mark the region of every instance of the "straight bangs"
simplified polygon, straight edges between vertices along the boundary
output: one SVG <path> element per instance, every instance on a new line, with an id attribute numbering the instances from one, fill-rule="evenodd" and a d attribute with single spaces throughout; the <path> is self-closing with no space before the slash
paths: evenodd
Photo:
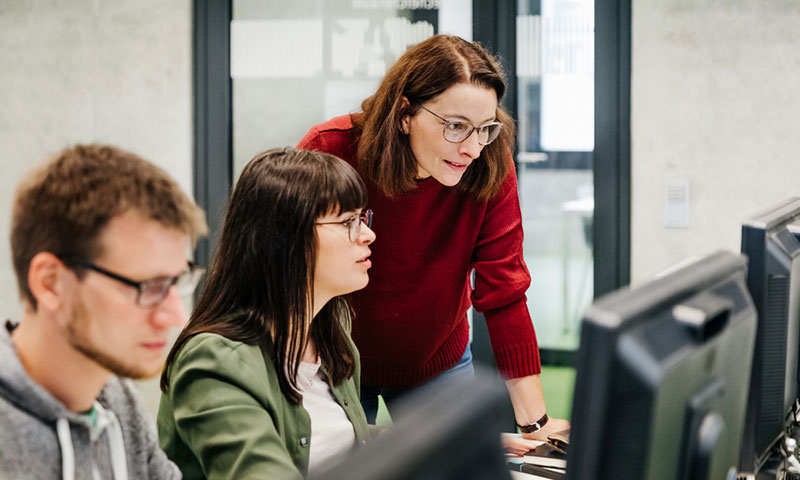
<path id="1" fill-rule="evenodd" d="M 366 206 L 367 190 L 355 170 L 347 163 L 333 155 L 290 148 L 277 148 L 256 155 L 243 170 L 229 200 L 225 221 L 204 288 L 188 324 L 181 332 L 168 356 L 161 383 L 162 391 L 167 392 L 169 368 L 183 344 L 194 335 L 205 332 L 216 333 L 232 340 L 250 344 L 273 343 L 273 357 L 281 390 L 288 400 L 296 404 L 302 400 L 295 377 L 308 336 L 307 325 L 313 312 L 313 283 L 317 247 L 315 223 L 319 216 L 332 209 L 347 211 Z M 322 327 L 318 349 L 328 365 L 337 365 L 333 378 L 339 381 L 353 374 L 355 360 L 339 318 L 348 316 L 340 309 L 328 309 L 319 322 Z"/>
<path id="2" fill-rule="evenodd" d="M 325 154 L 324 162 L 321 167 L 323 177 L 321 187 L 316 196 L 316 204 L 313 209 L 315 219 L 330 214 L 338 215 L 342 213 L 362 209 L 367 206 L 368 197 L 366 187 L 359 174 L 346 162 L 332 155 Z"/>

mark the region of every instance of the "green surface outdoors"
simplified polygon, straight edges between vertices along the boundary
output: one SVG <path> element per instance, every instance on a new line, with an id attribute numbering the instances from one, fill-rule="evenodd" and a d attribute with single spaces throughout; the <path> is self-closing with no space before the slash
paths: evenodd
<path id="1" fill-rule="evenodd" d="M 575 370 L 570 367 L 545 367 L 542 368 L 541 378 L 543 386 L 543 390 L 548 411 L 549 416 L 556 418 L 570 419 L 573 396 L 575 374 Z"/>

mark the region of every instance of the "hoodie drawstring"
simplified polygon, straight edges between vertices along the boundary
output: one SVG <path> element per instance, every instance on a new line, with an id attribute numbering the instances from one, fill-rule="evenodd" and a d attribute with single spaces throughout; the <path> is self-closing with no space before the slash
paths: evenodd
<path id="1" fill-rule="evenodd" d="M 56 426 L 59 443 L 61 448 L 62 466 L 62 480 L 74 480 L 75 476 L 75 468 L 74 453 L 69 424 L 67 418 L 62 417 L 57 419 Z"/>
<path id="2" fill-rule="evenodd" d="M 103 408 L 99 403 L 95 403 L 99 418 L 104 418 L 98 421 L 98 426 L 104 423 L 106 431 L 111 460 L 111 466 L 114 480 L 128 480 L 127 467 L 127 460 L 121 426 L 115 414 L 111 411 Z M 61 449 L 62 463 L 62 480 L 75 480 L 75 466 L 74 451 L 68 419 L 65 417 L 57 418 L 56 429 Z"/>
<path id="3" fill-rule="evenodd" d="M 111 455 L 111 462 L 114 480 L 128 480 L 127 469 L 127 460 L 121 427 L 115 414 L 111 410 L 106 410 L 110 420 L 109 427 L 107 431 L 108 437 L 108 442 Z"/>

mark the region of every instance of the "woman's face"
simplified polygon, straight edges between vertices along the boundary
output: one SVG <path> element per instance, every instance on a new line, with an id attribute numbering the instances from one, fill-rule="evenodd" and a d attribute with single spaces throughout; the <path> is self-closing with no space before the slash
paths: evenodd
<path id="1" fill-rule="evenodd" d="M 350 239 L 350 223 L 355 222 L 360 222 L 361 209 L 337 214 L 328 214 L 317 219 L 316 229 L 318 242 L 316 265 L 314 281 L 315 301 L 327 302 L 331 298 L 365 288 L 368 282 L 368 270 L 371 266 L 369 245 L 376 239 L 375 233 L 364 223 L 360 223 L 360 232 Z M 315 306 L 318 310 L 322 305 Z"/>
<path id="2" fill-rule="evenodd" d="M 472 161 L 480 155 L 483 147 L 478 141 L 477 132 L 473 132 L 467 139 L 458 143 L 451 143 L 443 137 L 443 121 L 424 109 L 419 109 L 415 115 L 404 117 L 402 121 L 403 131 L 409 135 L 411 148 L 418 165 L 418 179 L 432 177 L 445 186 L 453 186 L 457 184 Z M 474 126 L 479 127 L 496 119 L 497 95 L 493 89 L 466 83 L 460 83 L 452 86 L 430 101 L 422 105 L 437 115 L 448 120 L 467 122 Z"/>

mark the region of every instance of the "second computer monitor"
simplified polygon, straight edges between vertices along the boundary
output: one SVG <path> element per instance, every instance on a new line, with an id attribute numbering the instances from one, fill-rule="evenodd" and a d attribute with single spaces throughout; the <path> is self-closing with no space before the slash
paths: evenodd
<path id="1" fill-rule="evenodd" d="M 742 227 L 741 250 L 748 258 L 747 284 L 759 315 L 752 371 L 750 392 L 741 457 L 741 470 L 750 473 L 758 472 L 776 441 L 780 439 L 788 422 L 787 418 L 798 395 L 798 349 L 800 345 L 800 242 L 795 228 L 800 220 L 800 196 L 779 203 L 747 220 Z"/>
<path id="2" fill-rule="evenodd" d="M 394 426 L 338 462 L 333 462 L 309 478 L 321 480 L 496 480 L 511 479 L 501 441 L 502 408 L 508 400 L 506 388 L 496 376 L 476 370 L 476 375 L 441 383 L 435 387 L 423 387 L 405 397 L 391 412 L 396 416 Z"/>
<path id="3" fill-rule="evenodd" d="M 745 258 L 720 251 L 635 289 L 623 289 L 597 300 L 586 312 L 582 326 L 572 417 L 571 445 L 568 452 L 567 479 L 723 479 L 734 476 L 738 466 L 756 325 L 756 312 L 745 284 Z"/>

